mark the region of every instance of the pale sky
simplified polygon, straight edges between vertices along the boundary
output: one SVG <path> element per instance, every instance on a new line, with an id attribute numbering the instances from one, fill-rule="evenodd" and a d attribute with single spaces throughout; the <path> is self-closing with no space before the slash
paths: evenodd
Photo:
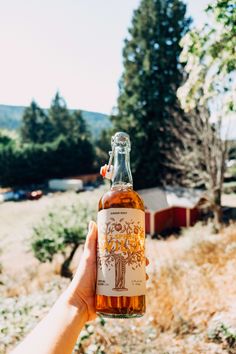
<path id="1" fill-rule="evenodd" d="M 130 25 L 133 11 L 139 4 L 141 0 L 0 0 L 0 104 L 21 105 L 29 105 L 33 97 L 41 107 L 48 107 L 57 89 L 65 99 L 69 108 L 76 108 L 110 114 L 116 103 L 118 92 L 118 81 L 122 73 L 122 55 L 123 41 L 127 34 L 127 30 Z M 203 10 L 210 0 L 188 0 L 189 12 L 198 26 L 205 21 L 206 17 Z"/>

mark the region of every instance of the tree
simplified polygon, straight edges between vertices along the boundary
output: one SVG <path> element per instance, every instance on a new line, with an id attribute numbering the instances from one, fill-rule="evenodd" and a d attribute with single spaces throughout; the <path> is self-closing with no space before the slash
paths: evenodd
<path id="1" fill-rule="evenodd" d="M 52 101 L 50 108 L 48 111 L 48 116 L 52 126 L 51 137 L 52 141 L 53 140 L 59 137 L 60 135 L 67 136 L 70 134 L 71 123 L 70 120 L 70 113 L 67 108 L 65 100 L 60 96 L 59 92 L 58 91 Z"/>
<path id="2" fill-rule="evenodd" d="M 145 262 L 144 250 L 145 232 L 138 222 L 136 225 L 133 220 L 122 224 L 123 218 L 118 223 L 117 223 L 112 217 L 106 224 L 99 241 L 99 253 L 97 257 L 97 263 L 101 270 L 104 264 L 110 271 L 114 264 L 115 270 L 114 286 L 113 290 L 118 291 L 126 291 L 125 283 L 126 265 L 131 266 L 133 270 L 139 267 Z"/>
<path id="3" fill-rule="evenodd" d="M 87 125 L 82 115 L 81 111 L 77 110 L 75 111 L 74 111 L 70 114 L 69 125 L 69 130 L 67 134 L 71 136 L 75 140 L 79 138 L 82 139 L 86 139 L 90 138 L 90 133 L 88 129 Z"/>
<path id="4" fill-rule="evenodd" d="M 10 136 L 9 132 L 3 130 L 1 131 L 0 129 L 0 148 L 3 147 L 4 147 L 10 144 L 14 144 L 15 142 L 15 140 Z"/>
<path id="5" fill-rule="evenodd" d="M 28 143 L 32 142 L 35 143 L 42 143 L 46 142 L 50 140 L 50 132 L 52 128 L 48 117 L 44 110 L 39 107 L 35 101 L 32 101 L 29 107 L 26 108 L 23 115 L 22 120 L 20 131 L 21 137 L 23 142 Z"/>
<path id="6" fill-rule="evenodd" d="M 111 129 L 103 129 L 100 134 L 100 135 L 95 142 L 95 146 L 97 159 L 98 165 L 97 167 L 99 168 L 103 165 L 107 163 L 109 158 L 109 151 L 111 151 L 111 138 L 114 133 L 115 132 Z"/>
<path id="7" fill-rule="evenodd" d="M 95 216 L 95 212 L 90 206 L 82 204 L 74 204 L 69 206 L 61 208 L 57 208 L 57 210 L 50 211 L 46 217 L 42 219 L 38 225 L 34 227 L 32 238 L 31 246 L 35 256 L 40 262 L 51 262 L 57 254 L 61 254 L 64 256 L 64 260 L 61 265 L 61 275 L 67 277 L 71 277 L 72 275 L 70 268 L 70 264 L 77 249 L 80 244 L 84 243 L 87 231 L 87 227 L 89 220 Z"/>
<path id="8" fill-rule="evenodd" d="M 174 130 L 177 139 L 181 140 L 181 146 L 178 147 L 167 156 L 167 164 L 170 164 L 179 173 L 176 173 L 176 181 L 186 187 L 194 188 L 199 187 L 204 188 L 207 192 L 205 198 L 207 204 L 213 212 L 214 218 L 214 226 L 216 231 L 220 229 L 221 213 L 221 197 L 224 178 L 225 166 L 225 162 L 227 154 L 228 144 L 227 140 L 221 140 L 219 133 L 220 127 L 211 122 L 209 109 L 200 106 L 195 108 L 195 110 L 191 113 L 192 117 L 192 121 L 180 121 L 182 132 L 177 127 Z M 177 119 L 176 124 L 179 123 Z"/>
<path id="9" fill-rule="evenodd" d="M 58 138 L 61 135 L 69 138 L 74 140 L 83 139 L 87 139 L 91 136 L 88 130 L 87 125 L 79 110 L 73 111 L 72 112 L 68 110 L 65 101 L 58 92 L 57 92 L 51 104 L 50 108 L 48 112 L 48 116 L 52 126 L 52 130 L 51 135 L 52 139 Z"/>
<path id="10" fill-rule="evenodd" d="M 186 172 L 192 169 L 192 182 L 196 181 L 197 177 L 201 176 L 203 184 L 208 192 L 208 199 L 214 214 L 215 226 L 218 230 L 221 219 L 221 197 L 228 149 L 227 134 L 229 128 L 223 130 L 228 115 L 232 112 L 236 112 L 235 99 L 236 88 L 234 79 L 236 72 L 235 50 L 236 42 L 236 26 L 235 22 L 236 14 L 235 0 L 217 0 L 214 4 L 209 6 L 207 10 L 213 20 L 213 24 L 210 21 L 199 30 L 195 29 L 186 34 L 181 43 L 183 47 L 181 55 L 181 60 L 185 62 L 186 80 L 184 84 L 178 91 L 178 95 L 182 105 L 186 112 L 190 112 L 194 110 L 196 113 L 192 120 L 191 125 L 195 136 L 186 138 L 182 135 L 184 147 L 182 150 L 182 159 L 188 155 L 189 157 L 182 166 L 182 170 Z"/>
<path id="11" fill-rule="evenodd" d="M 181 61 L 186 63 L 185 70 L 188 78 L 178 91 L 178 95 L 185 110 L 189 111 L 199 105 L 208 105 L 215 117 L 220 119 L 220 117 L 236 111 L 236 86 L 235 82 L 236 64 L 235 56 L 236 38 L 236 22 L 235 24 L 236 11 L 235 0 L 217 0 L 211 5 L 209 5 L 206 11 L 210 15 L 208 23 L 198 30 L 194 29 L 186 34 L 180 43 L 183 48 L 181 55 Z"/>
<path id="12" fill-rule="evenodd" d="M 179 41 L 189 28 L 190 19 L 186 17 L 186 6 L 181 0 L 142 0 L 140 5 L 133 15 L 132 26 L 129 30 L 129 35 L 125 42 L 123 53 L 124 63 L 124 71 L 119 84 L 120 90 L 117 111 L 112 118 L 115 128 L 129 133 L 134 143 L 132 149 L 132 167 L 136 189 L 158 185 L 167 173 L 167 168 L 163 163 L 167 150 L 172 150 L 177 142 L 169 129 L 166 129 L 166 122 L 174 119 L 174 114 L 184 116 L 177 99 L 176 92 L 182 81 L 182 65 L 179 61 L 179 55 L 181 51 Z"/>

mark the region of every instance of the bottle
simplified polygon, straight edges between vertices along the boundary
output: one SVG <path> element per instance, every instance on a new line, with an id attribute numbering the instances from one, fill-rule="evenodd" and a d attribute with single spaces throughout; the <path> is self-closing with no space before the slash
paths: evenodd
<path id="1" fill-rule="evenodd" d="M 123 132 L 118 132 L 112 138 L 112 152 L 110 152 L 110 159 L 107 174 L 112 180 L 111 189 L 103 195 L 99 202 L 98 215 L 97 276 L 96 303 L 96 312 L 104 317 L 121 318 L 141 317 L 145 312 L 146 273 L 145 270 L 145 211 L 143 202 L 138 194 L 133 189 L 132 177 L 130 167 L 130 142 L 129 135 Z M 110 165 L 114 155 L 114 168 Z"/>

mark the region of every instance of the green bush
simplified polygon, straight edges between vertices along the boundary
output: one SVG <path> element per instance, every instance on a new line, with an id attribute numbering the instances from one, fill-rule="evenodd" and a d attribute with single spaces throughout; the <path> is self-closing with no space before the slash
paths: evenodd
<path id="1" fill-rule="evenodd" d="M 223 192 L 226 194 L 236 193 L 236 182 L 234 181 L 232 182 L 228 182 L 223 184 Z"/>
<path id="2" fill-rule="evenodd" d="M 232 348 L 236 349 L 236 334 L 235 329 L 231 328 L 223 323 L 218 323 L 218 324 L 215 329 L 211 332 L 209 333 L 208 338 L 212 340 L 219 343 L 225 343 L 225 346 L 228 348 L 226 349 Z M 231 353 L 231 351 L 228 352 Z"/>
<path id="3" fill-rule="evenodd" d="M 19 146 L 13 144 L 9 144 L 5 146 L 0 146 L 0 185 L 5 186 L 11 186 L 24 185 L 32 183 L 41 183 L 46 181 L 47 179 L 57 177 L 66 177 L 86 173 L 94 172 L 94 165 L 95 155 L 93 147 L 87 139 L 78 139 L 74 140 L 61 136 L 51 143 L 39 144 L 26 144 Z"/>
<path id="4" fill-rule="evenodd" d="M 66 276 L 72 276 L 69 270 L 69 266 L 75 252 L 79 244 L 83 243 L 87 234 L 88 222 L 95 217 L 95 211 L 90 206 L 79 204 L 77 205 L 72 205 L 68 207 L 61 208 L 55 211 L 50 211 L 47 216 L 43 218 L 41 222 L 35 227 L 34 227 L 31 246 L 35 257 L 41 262 L 51 262 L 56 254 L 61 254 L 66 258 L 61 267 L 61 275 Z"/>

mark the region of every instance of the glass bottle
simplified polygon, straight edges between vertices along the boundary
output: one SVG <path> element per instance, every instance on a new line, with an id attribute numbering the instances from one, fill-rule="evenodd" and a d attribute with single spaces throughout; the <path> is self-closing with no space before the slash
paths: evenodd
<path id="1" fill-rule="evenodd" d="M 146 289 L 145 256 L 145 220 L 144 205 L 139 195 L 133 189 L 132 177 L 130 167 L 130 140 L 128 134 L 119 131 L 112 139 L 112 150 L 108 169 L 112 158 L 114 155 L 114 166 L 111 179 L 112 180 L 111 189 L 103 195 L 99 202 L 98 213 L 98 236 L 97 259 L 97 282 L 96 309 L 97 313 L 106 317 L 119 318 L 141 317 L 145 312 L 145 293 Z"/>

